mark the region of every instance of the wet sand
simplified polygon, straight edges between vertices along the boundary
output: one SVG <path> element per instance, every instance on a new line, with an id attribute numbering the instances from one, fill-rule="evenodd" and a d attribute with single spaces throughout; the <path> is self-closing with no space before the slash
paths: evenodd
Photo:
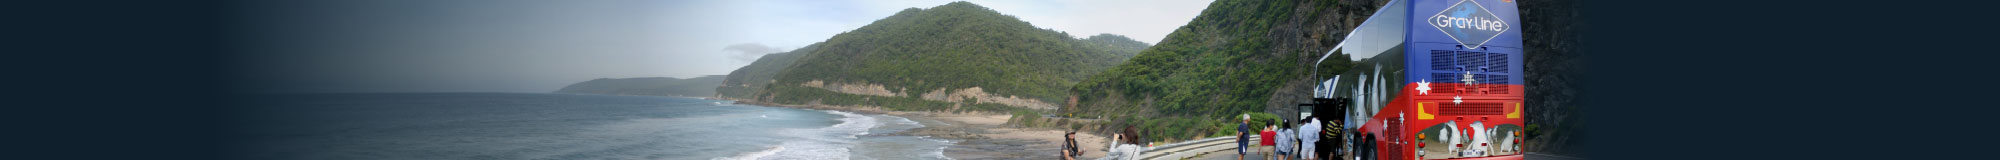
<path id="1" fill-rule="evenodd" d="M 922 112 L 889 112 L 888 114 L 909 118 L 925 125 L 925 128 L 913 129 L 907 134 L 940 138 L 950 140 L 955 143 L 945 150 L 945 156 L 957 159 L 1059 159 L 1060 148 L 1065 130 L 1009 127 L 1004 124 L 1011 116 L 1004 114 L 982 114 L 978 113 L 962 114 Z M 1083 159 L 1094 159 L 1105 155 L 1104 151 L 1108 138 L 1087 133 L 1078 133 L 1077 137 L 1084 153 Z"/>
<path id="2" fill-rule="evenodd" d="M 787 105 L 761 104 L 753 102 L 738 101 L 739 104 L 752 104 L 756 105 L 845 111 L 866 114 L 885 114 L 907 118 L 926 126 L 889 135 L 923 136 L 948 140 L 953 143 L 943 151 L 946 156 L 955 159 L 1059 159 L 1060 149 L 1065 130 L 1051 129 L 1011 127 L 1005 124 L 1012 116 L 1005 113 L 980 113 L 976 112 L 962 113 L 890 111 L 875 107 L 807 105 Z M 1093 159 L 1104 157 L 1109 137 L 1080 132 L 1076 136 L 1084 154 L 1080 159 Z"/>

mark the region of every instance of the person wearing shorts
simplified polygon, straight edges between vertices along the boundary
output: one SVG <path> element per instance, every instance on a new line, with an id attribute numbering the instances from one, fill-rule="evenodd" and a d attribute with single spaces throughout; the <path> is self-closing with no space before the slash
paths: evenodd
<path id="1" fill-rule="evenodd" d="M 1301 154 L 1301 159 L 1308 160 L 1318 160 L 1325 152 L 1318 151 L 1317 147 L 1320 143 L 1320 137 L 1316 135 L 1324 130 L 1323 122 L 1315 117 L 1309 117 L 1302 122 L 1303 123 L 1298 131 L 1301 135 L 1299 138 L 1301 139 L 1300 146 L 1300 153 L 1312 153 L 1310 154 Z"/>
<path id="2" fill-rule="evenodd" d="M 1250 131 L 1249 126 L 1250 119 L 1247 114 L 1243 114 L 1241 124 L 1240 122 L 1238 128 L 1237 142 L 1238 146 L 1237 150 L 1239 154 L 1238 160 L 1242 160 L 1247 154 L 1247 149 L 1249 140 L 1247 136 L 1249 136 L 1248 132 Z"/>
<path id="3" fill-rule="evenodd" d="M 1279 160 L 1290 160 L 1289 154 L 1293 152 L 1292 144 L 1296 143 L 1293 138 L 1296 133 L 1294 131 L 1291 126 L 1290 122 L 1280 122 L 1278 131 L 1274 135 L 1277 141 L 1274 147 Z"/>

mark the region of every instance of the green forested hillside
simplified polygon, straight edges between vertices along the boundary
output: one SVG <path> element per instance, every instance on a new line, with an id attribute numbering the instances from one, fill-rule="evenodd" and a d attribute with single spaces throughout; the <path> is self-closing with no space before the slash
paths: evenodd
<path id="1" fill-rule="evenodd" d="M 1158 44 L 1143 51 L 1131 60 L 1076 84 L 1070 91 L 1078 100 L 1075 107 L 1062 109 L 1063 113 L 1110 118 L 1115 124 L 1104 127 L 1137 127 L 1146 133 L 1142 138 L 1152 140 L 1184 139 L 1232 134 L 1237 115 L 1249 113 L 1260 119 L 1259 124 L 1281 116 L 1260 113 L 1281 113 L 1308 98 L 1310 64 L 1335 43 L 1350 29 L 1384 2 L 1365 0 L 1332 1 L 1252 0 L 1219 0 L 1214 2 L 1197 17 L 1172 33 Z M 1347 65 L 1346 57 L 1328 58 L 1335 65 Z M 1323 70 L 1320 72 L 1337 73 L 1342 71 Z"/>
<path id="2" fill-rule="evenodd" d="M 925 94 L 938 94 L 976 87 L 993 96 L 1029 99 L 1055 104 L 1063 103 L 1071 84 L 1128 59 L 1150 45 L 1121 36 L 1105 34 L 1079 39 L 1062 32 L 1036 27 L 1017 18 L 967 2 L 955 2 L 927 9 L 910 8 L 849 32 L 838 34 L 817 45 L 782 54 L 788 56 L 799 56 L 790 64 L 783 64 L 782 56 L 766 56 L 760 63 L 769 60 L 769 64 L 754 64 L 731 74 L 731 85 L 742 86 L 745 90 L 738 92 L 726 87 L 721 89 L 725 96 L 747 95 L 748 99 L 784 104 L 866 105 L 915 110 L 936 110 L 955 105 L 967 105 L 978 108 L 998 108 L 996 104 L 968 100 L 949 102 L 924 99 Z M 827 84 L 850 84 L 879 85 L 895 96 L 848 94 L 804 85 L 815 81 Z M 756 89 L 757 73 L 772 73 L 768 66 L 785 66 L 776 70 L 771 85 Z"/>
<path id="3" fill-rule="evenodd" d="M 616 79 L 600 78 L 569 85 L 557 91 L 559 93 L 626 95 L 669 96 L 680 96 L 701 97 L 715 95 L 715 88 L 721 84 L 724 78 L 721 74 L 706 76 L 684 79 L 665 77 L 621 78 Z"/>
<path id="4" fill-rule="evenodd" d="M 716 96 L 724 98 L 743 99 L 752 99 L 756 93 L 766 88 L 769 84 L 774 83 L 773 79 L 778 72 L 794 63 L 801 55 L 805 55 L 804 51 L 810 51 L 819 47 L 822 43 L 816 43 L 798 49 L 794 51 L 770 54 L 765 55 L 748 65 L 733 71 L 727 76 L 720 87 L 715 88 Z"/>

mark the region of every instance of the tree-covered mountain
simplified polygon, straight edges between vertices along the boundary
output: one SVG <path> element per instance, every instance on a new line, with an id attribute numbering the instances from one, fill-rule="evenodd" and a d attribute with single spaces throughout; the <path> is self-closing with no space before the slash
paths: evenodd
<path id="1" fill-rule="evenodd" d="M 1309 101 L 1312 81 L 1309 77 L 1313 62 L 1380 6 L 1388 0 L 1291 1 L 1241 0 L 1219 0 L 1212 3 L 1200 15 L 1127 62 L 1076 84 L 1070 91 L 1077 102 L 1059 111 L 1082 116 L 1099 116 L 1111 119 L 1113 124 L 1102 126 L 1107 128 L 1138 127 L 1144 133 L 1142 138 L 1150 140 L 1187 139 L 1232 134 L 1236 115 L 1251 113 L 1258 119 L 1277 118 L 1295 118 L 1292 106 Z M 1351 65 L 1342 54 L 1328 59 L 1332 65 Z M 1344 69 L 1320 70 L 1325 73 L 1341 73 Z M 1269 120 L 1255 122 L 1260 126 Z"/>
<path id="2" fill-rule="evenodd" d="M 729 85 L 720 89 L 725 97 L 783 104 L 861 105 L 911 110 L 941 110 L 959 107 L 982 109 L 1022 108 L 1051 109 L 1062 104 L 1071 85 L 1128 59 L 1150 45 L 1123 36 L 1104 34 L 1079 39 L 1062 32 L 1036 27 L 1015 17 L 967 2 L 955 2 L 927 9 L 910 8 L 851 31 L 836 35 L 821 43 L 786 53 L 768 56 L 731 74 Z M 776 73 L 767 80 L 762 74 Z"/>
<path id="3" fill-rule="evenodd" d="M 824 43 L 816 43 L 788 52 L 775 53 L 765 55 L 750 64 L 733 71 L 725 79 L 720 87 L 716 88 L 716 97 L 736 99 L 754 99 L 755 95 L 764 89 L 770 84 L 775 83 L 774 78 L 778 72 L 792 64 L 808 51 L 815 50 Z"/>
<path id="4" fill-rule="evenodd" d="M 607 78 L 600 78 L 569 85 L 555 92 L 560 93 L 593 94 L 622 95 L 669 96 L 704 97 L 716 94 L 714 88 L 722 84 L 724 77 L 720 75 L 706 76 L 684 79 L 664 77 L 620 78 L 615 79 Z"/>

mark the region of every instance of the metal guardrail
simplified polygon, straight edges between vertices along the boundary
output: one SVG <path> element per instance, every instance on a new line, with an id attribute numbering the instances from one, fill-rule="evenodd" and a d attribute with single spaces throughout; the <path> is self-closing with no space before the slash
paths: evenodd
<path id="1" fill-rule="evenodd" d="M 1146 148 L 1146 152 L 1140 154 L 1141 159 L 1183 159 L 1199 155 L 1200 153 L 1231 149 L 1236 147 L 1233 143 L 1236 138 L 1233 136 L 1227 136 L 1223 137 L 1215 137 L 1191 141 L 1187 141 Z M 1262 136 L 1252 135 L 1250 139 L 1256 139 Z"/>

